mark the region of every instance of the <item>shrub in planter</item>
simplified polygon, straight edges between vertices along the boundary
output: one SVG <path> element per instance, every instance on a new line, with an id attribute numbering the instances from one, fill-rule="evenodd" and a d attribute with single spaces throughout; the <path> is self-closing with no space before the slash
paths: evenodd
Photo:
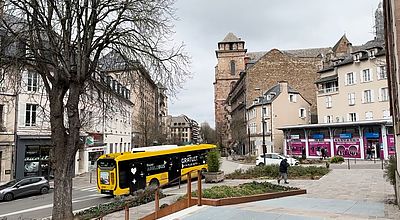
<path id="1" fill-rule="evenodd" d="M 393 156 L 392 155 L 386 163 L 385 166 L 384 175 L 389 182 L 393 185 L 395 186 L 396 182 L 395 173 L 397 168 L 397 164 L 396 157 Z"/>
<path id="2" fill-rule="evenodd" d="M 207 158 L 208 171 L 205 173 L 204 174 L 205 178 L 205 182 L 209 183 L 212 182 L 220 182 L 224 180 L 224 175 L 223 171 L 220 171 L 221 161 L 221 156 L 218 150 L 213 150 L 208 153 Z"/>
<path id="3" fill-rule="evenodd" d="M 332 163 L 339 163 L 344 162 L 344 158 L 340 156 L 335 156 L 331 158 L 330 161 Z"/>
<path id="4" fill-rule="evenodd" d="M 220 170 L 221 160 L 220 162 L 221 156 L 218 150 L 213 150 L 209 152 L 207 156 L 208 171 L 211 172 L 219 172 Z"/>

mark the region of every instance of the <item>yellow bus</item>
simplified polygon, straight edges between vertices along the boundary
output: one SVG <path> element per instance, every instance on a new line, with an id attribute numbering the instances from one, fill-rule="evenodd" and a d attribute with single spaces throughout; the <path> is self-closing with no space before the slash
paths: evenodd
<path id="1" fill-rule="evenodd" d="M 139 189 L 143 189 L 147 186 L 152 185 L 163 185 L 193 170 L 199 170 L 206 171 L 208 168 L 206 161 L 206 153 L 217 146 L 209 144 L 201 144 L 199 145 L 189 145 L 185 146 L 167 145 L 150 147 L 136 148 L 129 152 L 105 154 L 99 157 L 97 161 L 97 187 L 99 192 L 103 194 L 120 195 L 125 195 L 130 194 Z M 192 177 L 196 177 L 198 174 L 194 172 Z M 182 176 L 181 181 L 187 178 Z"/>

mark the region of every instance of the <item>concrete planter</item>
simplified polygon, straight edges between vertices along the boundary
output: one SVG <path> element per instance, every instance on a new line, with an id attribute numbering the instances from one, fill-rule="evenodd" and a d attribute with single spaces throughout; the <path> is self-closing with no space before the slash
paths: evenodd
<path id="1" fill-rule="evenodd" d="M 215 183 L 222 182 L 224 179 L 224 172 L 222 171 L 218 171 L 220 172 L 204 172 L 203 174 L 205 177 L 205 182 L 208 183 Z"/>

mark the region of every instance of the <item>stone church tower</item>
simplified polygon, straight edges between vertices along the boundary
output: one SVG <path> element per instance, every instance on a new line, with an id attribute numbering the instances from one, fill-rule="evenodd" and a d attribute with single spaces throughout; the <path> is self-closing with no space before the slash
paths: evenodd
<path id="1" fill-rule="evenodd" d="M 220 42 L 218 42 L 218 48 L 216 51 L 216 56 L 218 60 L 218 63 L 215 69 L 214 95 L 215 111 L 215 124 L 217 135 L 217 142 L 225 147 L 228 147 L 231 138 L 229 126 L 229 108 L 226 102 L 229 92 L 236 82 L 240 77 L 240 72 L 245 70 L 245 56 L 247 51 L 244 47 L 245 42 L 232 33 L 228 33 L 224 39 Z"/>

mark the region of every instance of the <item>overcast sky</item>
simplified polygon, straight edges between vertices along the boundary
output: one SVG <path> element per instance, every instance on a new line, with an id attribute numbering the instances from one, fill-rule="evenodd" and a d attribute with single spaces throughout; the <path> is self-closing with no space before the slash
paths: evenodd
<path id="1" fill-rule="evenodd" d="M 380 1 L 376 0 L 254 0 L 242 1 L 232 0 L 177 0 L 176 4 L 178 20 L 175 25 L 175 41 L 186 43 L 186 50 L 192 58 L 191 70 L 193 77 L 186 82 L 176 98 L 169 98 L 169 114 L 174 116 L 184 114 L 200 123 L 207 121 L 214 128 L 214 68 L 217 63 L 215 52 L 218 42 L 222 40 L 228 32 L 232 32 L 238 37 L 245 41 L 245 46 L 249 52 L 262 51 L 268 51 L 273 48 L 284 49 L 295 49 L 333 46 L 344 33 L 353 45 L 360 45 L 373 38 L 374 13 Z"/>

